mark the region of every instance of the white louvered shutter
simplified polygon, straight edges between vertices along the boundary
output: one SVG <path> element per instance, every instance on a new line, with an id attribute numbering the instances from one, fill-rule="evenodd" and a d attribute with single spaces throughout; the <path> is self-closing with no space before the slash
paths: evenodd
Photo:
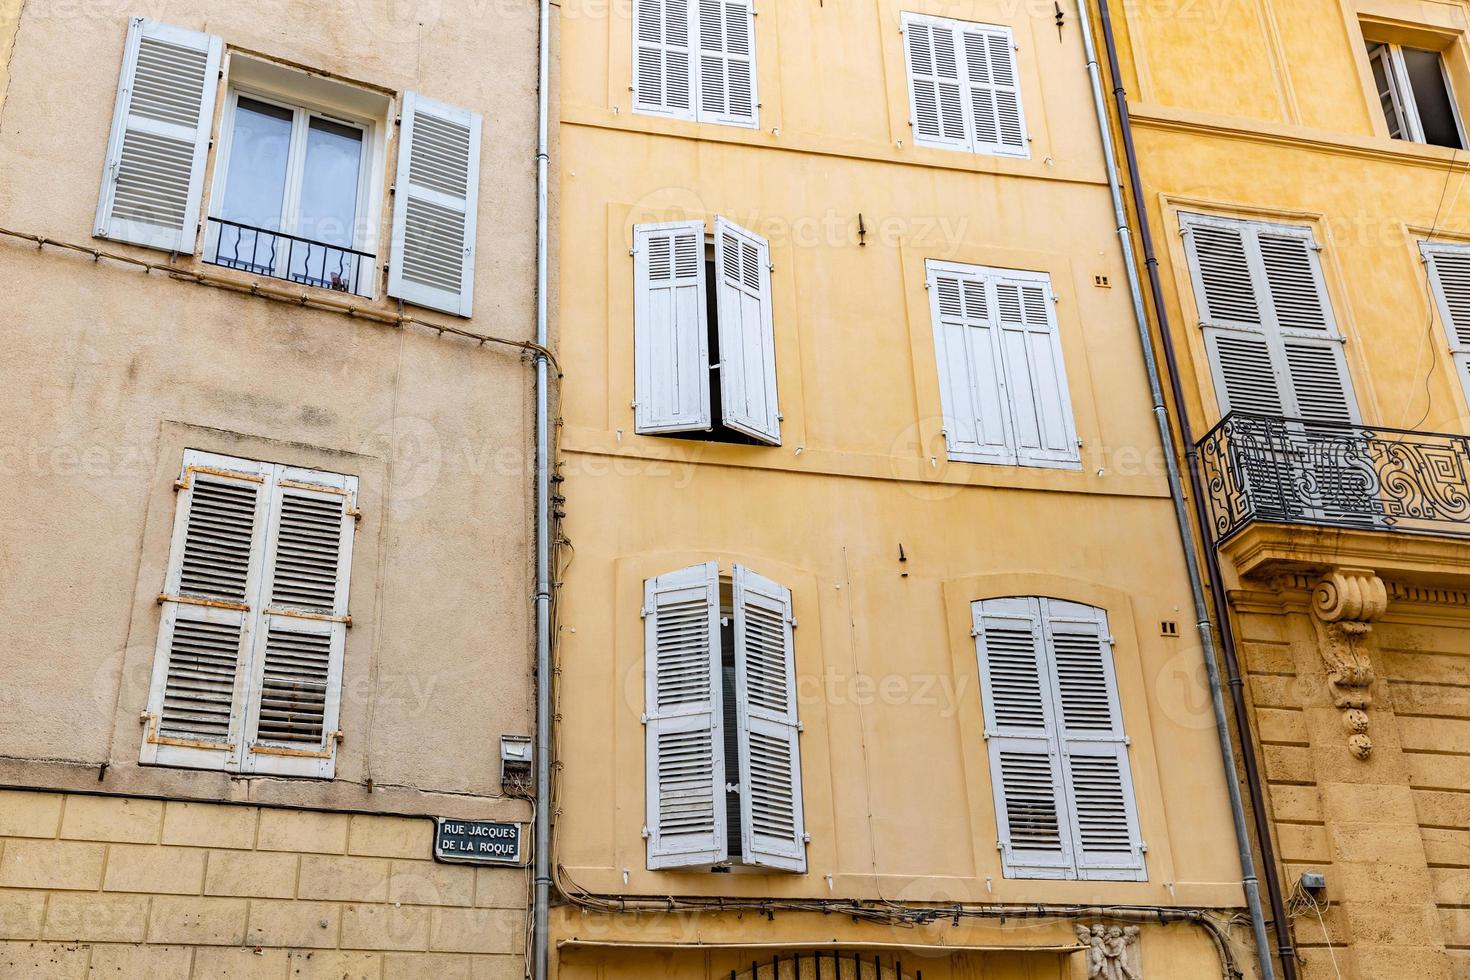
<path id="1" fill-rule="evenodd" d="M 1021 157 L 1030 155 L 1022 107 L 1013 36 L 1007 28 L 966 24 L 959 27 L 962 37 L 962 50 L 965 67 L 966 99 L 973 126 L 974 149 L 978 152 Z"/>
<path id="2" fill-rule="evenodd" d="M 1422 242 L 1421 251 L 1429 267 L 1429 276 L 1441 321 L 1445 329 L 1457 375 L 1470 405 L 1470 246 Z"/>
<path id="3" fill-rule="evenodd" d="M 464 317 L 472 314 L 481 124 L 481 115 L 407 92 L 402 107 L 389 262 L 388 295 L 410 303 Z"/>
<path id="4" fill-rule="evenodd" d="M 1080 466 L 1076 433 L 1050 284 L 1047 279 L 1013 279 L 1001 277 L 993 280 L 993 293 L 1005 374 L 1005 388 L 1017 461 L 1022 465 L 1051 466 Z"/>
<path id="5" fill-rule="evenodd" d="M 696 221 L 634 226 L 634 275 L 635 431 L 646 434 L 711 429 L 705 266 L 704 224 Z"/>
<path id="6" fill-rule="evenodd" d="M 189 255 L 194 251 L 206 156 L 209 146 L 222 48 L 221 38 L 135 17 L 130 21 L 94 231 L 96 236 Z"/>
<path id="7" fill-rule="evenodd" d="M 719 378 L 723 424 L 771 445 L 780 445 L 780 415 L 778 406 L 769 245 L 766 240 L 722 218 L 717 218 L 715 228 L 716 280 L 720 355 Z"/>
<path id="8" fill-rule="evenodd" d="M 740 771 L 739 788 L 744 863 L 801 873 L 806 871 L 806 858 L 794 654 L 793 621 L 790 590 L 738 564 L 732 570 L 739 760 Z"/>
<path id="9" fill-rule="evenodd" d="M 643 615 L 645 627 L 646 827 L 648 869 L 720 864 L 728 859 L 722 701 L 718 564 L 711 562 L 662 575 L 645 582 Z"/>
<path id="10" fill-rule="evenodd" d="M 951 22 L 906 14 L 902 18 L 914 142 L 918 145 L 960 149 L 968 148 L 971 142 L 967 133 L 958 31 Z"/>
<path id="11" fill-rule="evenodd" d="M 1064 802 L 1062 772 L 1038 599 L 1016 597 L 984 600 L 971 605 L 982 687 L 985 732 L 994 794 L 1003 871 L 1007 877 L 1069 878 L 1073 871 L 1073 836 Z"/>
<path id="12" fill-rule="evenodd" d="M 1309 422 L 1350 424 L 1359 421 L 1342 349 L 1342 339 L 1336 328 L 1314 244 L 1307 229 L 1259 226 L 1253 228 L 1264 280 L 1268 318 L 1280 338 L 1295 415 Z"/>
<path id="13" fill-rule="evenodd" d="M 1146 872 L 1114 670 L 1111 639 L 1103 610 L 1057 599 L 1041 599 L 1046 642 L 1053 663 L 1052 678 L 1077 874 L 1082 879 L 1145 880 Z"/>
<path id="14" fill-rule="evenodd" d="M 948 458 L 972 462 L 1015 463 L 1010 414 L 1005 402 L 999 332 L 993 321 L 992 302 L 987 281 L 973 269 L 932 262 L 928 263 L 928 280 Z"/>
<path id="15" fill-rule="evenodd" d="M 694 119 L 694 99 L 691 0 L 634 0 L 634 59 L 633 104 L 635 111 L 686 119 Z"/>
<path id="16" fill-rule="evenodd" d="M 241 769 L 261 773 L 329 778 L 334 775 L 348 610 L 349 578 L 355 522 L 356 479 L 278 467 L 273 489 L 259 620 L 255 638 L 250 694 L 245 718 L 246 750 Z"/>
<path id="17" fill-rule="evenodd" d="M 232 768 L 239 762 L 244 716 L 239 708 L 248 682 L 248 661 L 269 499 L 269 465 L 192 451 L 186 452 L 179 488 L 170 557 L 161 598 L 162 614 L 147 711 L 148 717 L 140 759 L 141 763 L 200 768 Z"/>
<path id="18" fill-rule="evenodd" d="M 700 121 L 750 127 L 758 126 L 754 36 L 754 0 L 694 0 L 697 4 L 697 22 L 698 70 L 697 74 L 698 114 Z"/>

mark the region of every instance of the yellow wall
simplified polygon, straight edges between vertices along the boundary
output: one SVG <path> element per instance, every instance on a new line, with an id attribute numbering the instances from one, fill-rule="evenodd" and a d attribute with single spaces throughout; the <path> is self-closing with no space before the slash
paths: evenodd
<path id="1" fill-rule="evenodd" d="M 561 360 L 565 371 L 560 446 L 570 548 L 558 605 L 560 799 L 556 855 L 569 883 L 596 893 L 995 903 L 1043 902 L 1237 906 L 1242 902 L 1229 813 L 1198 648 L 1189 630 L 1189 597 L 1111 214 L 1076 22 L 1057 33 L 1051 12 L 993 0 L 863 3 L 759 4 L 756 22 L 761 114 L 759 131 L 663 120 L 630 111 L 630 15 L 617 4 L 606 18 L 575 5 L 562 11 Z M 808 860 L 807 874 L 652 872 L 645 869 L 642 585 L 645 578 L 707 560 L 742 563 L 793 588 Z M 1147 883 L 1007 881 L 1000 869 L 969 602 L 1016 594 L 1067 597 L 1108 610 L 1148 862 Z M 734 446 L 634 434 L 631 226 L 650 220 L 709 219 L 720 213 L 771 239 L 781 447 Z M 929 258 L 1050 272 L 1083 460 L 1080 472 L 946 463 L 924 265 Z M 899 23 L 903 9 L 1009 25 L 1016 31 L 1032 157 L 1022 161 L 911 147 Z M 835 915 L 808 928 L 850 941 L 883 929 L 838 922 Z M 681 942 L 666 920 L 640 920 L 641 939 Z M 1166 976 L 1215 975 L 1214 953 L 1206 945 L 1192 966 Z M 574 912 L 554 925 L 553 939 L 587 928 Z M 1161 620 L 1179 621 L 1181 638 L 1160 637 Z M 762 939 L 767 925 L 746 923 L 742 941 Z"/>

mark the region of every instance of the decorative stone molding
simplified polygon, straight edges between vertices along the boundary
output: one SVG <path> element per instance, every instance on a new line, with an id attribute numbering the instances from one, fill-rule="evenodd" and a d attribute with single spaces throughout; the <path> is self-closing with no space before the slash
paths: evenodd
<path id="1" fill-rule="evenodd" d="M 1347 744 L 1355 757 L 1366 761 L 1372 750 L 1367 711 L 1371 702 L 1371 685 L 1375 679 L 1369 643 L 1373 622 L 1383 615 L 1388 605 L 1388 586 L 1370 569 L 1338 568 L 1330 571 L 1317 582 L 1312 599 L 1312 609 L 1319 638 L 1319 651 L 1328 669 L 1328 682 L 1336 707 L 1342 710 L 1342 724 L 1348 735 Z"/>
<path id="2" fill-rule="evenodd" d="M 1142 980 L 1139 951 L 1140 927 L 1096 924 L 1090 926 L 1080 924 L 1073 926 L 1079 941 L 1087 948 L 1087 980 Z"/>

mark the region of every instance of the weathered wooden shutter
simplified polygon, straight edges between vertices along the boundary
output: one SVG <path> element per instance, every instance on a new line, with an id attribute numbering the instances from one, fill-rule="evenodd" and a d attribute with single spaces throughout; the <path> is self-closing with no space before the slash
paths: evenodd
<path id="1" fill-rule="evenodd" d="M 231 768 L 239 761 L 243 731 L 243 712 L 239 708 L 248 683 L 248 663 L 269 500 L 270 465 L 191 451 L 186 451 L 178 495 L 170 556 L 161 598 L 162 615 L 147 710 L 148 718 L 139 762 L 201 768 Z"/>
<path id="2" fill-rule="evenodd" d="M 407 92 L 402 107 L 389 262 L 388 294 L 410 303 L 464 317 L 472 314 L 481 123 L 481 115 Z"/>
<path id="3" fill-rule="evenodd" d="M 1053 668 L 1048 672 L 1053 684 L 1077 875 L 1083 879 L 1142 880 L 1146 878 L 1142 840 L 1140 836 L 1112 656 L 1112 642 L 1103 610 L 1055 599 L 1042 599 L 1043 625 Z"/>
<path id="4" fill-rule="evenodd" d="M 1063 780 L 1039 599 L 1017 597 L 982 600 L 971 605 L 980 671 L 985 727 L 1003 870 L 1006 877 L 1063 878 L 1072 876 L 1074 839 L 1063 794 Z"/>
<path id="5" fill-rule="evenodd" d="M 635 430 L 641 434 L 711 429 L 704 239 L 704 223 L 699 221 L 644 225 L 634 227 L 634 276 Z"/>
<path id="6" fill-rule="evenodd" d="M 718 564 L 711 562 L 662 575 L 645 582 L 643 614 L 645 626 L 646 827 L 648 869 L 718 864 L 727 860 L 725 767 L 723 756 L 721 667 Z"/>
<path id="7" fill-rule="evenodd" d="M 279 467 L 273 489 L 270 522 L 265 546 L 266 566 L 246 720 L 246 754 L 241 766 L 245 771 L 326 778 L 334 775 L 343 663 L 348 616 L 348 586 L 355 521 L 356 479 Z"/>
<path id="8" fill-rule="evenodd" d="M 732 577 L 740 776 L 739 787 L 744 863 L 797 872 L 806 871 L 806 858 L 794 654 L 793 621 L 790 590 L 738 564 L 733 566 Z"/>
<path id="9" fill-rule="evenodd" d="M 1005 402 L 1003 363 L 1001 359 L 999 332 L 994 323 L 993 304 L 987 280 L 973 268 L 929 261 L 928 282 L 947 450 L 950 459 L 977 462 L 1014 463 L 1016 459 L 1010 414 Z"/>
<path id="10" fill-rule="evenodd" d="M 1446 333 L 1456 373 L 1470 403 L 1470 246 L 1426 242 L 1421 242 L 1421 251 L 1429 270 L 1429 276 L 1439 315 Z"/>
<path id="11" fill-rule="evenodd" d="M 957 31 L 950 22 L 905 13 L 902 19 L 911 107 L 911 120 L 914 142 L 918 145 L 961 149 L 969 147 Z"/>
<path id="12" fill-rule="evenodd" d="M 754 9 L 752 0 L 696 0 L 698 16 L 697 36 L 698 52 L 698 116 L 700 121 L 751 127 L 758 126 L 754 32 Z"/>
<path id="13" fill-rule="evenodd" d="M 692 48 L 690 0 L 634 0 L 634 58 L 633 103 L 635 111 L 686 119 L 694 119 L 693 78 L 694 56 Z"/>
<path id="14" fill-rule="evenodd" d="M 777 388 L 769 247 L 766 240 L 722 218 L 716 218 L 715 244 L 720 362 L 721 421 L 729 427 L 772 445 L 780 445 L 780 419 Z"/>
<path id="15" fill-rule="evenodd" d="M 172 252 L 193 254 L 222 50 L 221 38 L 135 17 L 130 21 L 94 230 L 94 235 Z"/>
<path id="16" fill-rule="evenodd" d="M 1049 466 L 1080 466 L 1076 434 L 1049 278 L 1011 279 L 1002 274 L 992 281 L 1005 376 L 1005 392 L 1012 421 L 1013 445 L 1020 465 Z"/>
<path id="17" fill-rule="evenodd" d="M 959 26 L 962 36 L 962 49 L 965 66 L 966 96 L 974 128 L 974 149 L 979 152 L 1022 157 L 1029 156 L 1029 146 L 1025 127 L 1013 37 L 1010 31 L 1003 27 L 964 24 Z"/>

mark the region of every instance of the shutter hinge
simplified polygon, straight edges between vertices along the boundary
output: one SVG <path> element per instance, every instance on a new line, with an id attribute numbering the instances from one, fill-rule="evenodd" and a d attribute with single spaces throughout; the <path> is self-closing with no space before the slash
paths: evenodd
<path id="1" fill-rule="evenodd" d="M 152 720 L 153 716 L 148 711 L 144 710 L 140 715 L 138 720 L 140 725 L 147 725 Z"/>
<path id="2" fill-rule="evenodd" d="M 798 623 L 797 617 L 793 616 L 788 619 L 789 624 L 793 629 L 797 627 Z"/>
<path id="3" fill-rule="evenodd" d="M 810 833 L 803 832 L 802 837 L 802 843 L 805 844 L 809 843 L 811 839 Z"/>
<path id="4" fill-rule="evenodd" d="M 641 830 L 641 835 L 644 840 L 649 839 L 651 836 L 648 826 L 644 825 Z"/>
<path id="5" fill-rule="evenodd" d="M 345 732 L 339 729 L 331 732 L 331 737 L 336 743 L 340 744 L 345 741 Z"/>
<path id="6" fill-rule="evenodd" d="M 996 843 L 996 849 L 999 851 L 1004 851 L 1004 847 L 1001 841 L 997 840 Z"/>
<path id="7" fill-rule="evenodd" d="M 631 257 L 636 255 L 636 247 L 634 248 L 630 248 L 628 253 Z"/>
<path id="8" fill-rule="evenodd" d="M 1115 646 L 1116 642 L 1115 638 L 1111 634 L 1103 637 L 1104 642 L 1111 646 Z"/>
<path id="9" fill-rule="evenodd" d="M 649 721 L 649 717 L 647 713 L 640 713 L 640 724 L 646 725 Z"/>
<path id="10" fill-rule="evenodd" d="M 1123 743 L 1126 747 L 1131 745 L 1131 738 L 1125 735 L 1123 739 Z"/>
<path id="11" fill-rule="evenodd" d="M 642 607 L 639 614 L 641 619 L 646 619 L 650 615 L 650 611 L 647 607 Z"/>
<path id="12" fill-rule="evenodd" d="M 796 731 L 800 733 L 805 731 L 804 723 L 798 721 L 796 724 Z"/>
<path id="13" fill-rule="evenodd" d="M 1141 840 L 1139 843 L 1139 851 L 1146 854 L 1148 850 L 1148 846 L 1146 842 Z"/>
<path id="14" fill-rule="evenodd" d="M 1309 244 L 1311 250 L 1319 252 L 1323 250 L 1323 246 L 1314 241 Z"/>

